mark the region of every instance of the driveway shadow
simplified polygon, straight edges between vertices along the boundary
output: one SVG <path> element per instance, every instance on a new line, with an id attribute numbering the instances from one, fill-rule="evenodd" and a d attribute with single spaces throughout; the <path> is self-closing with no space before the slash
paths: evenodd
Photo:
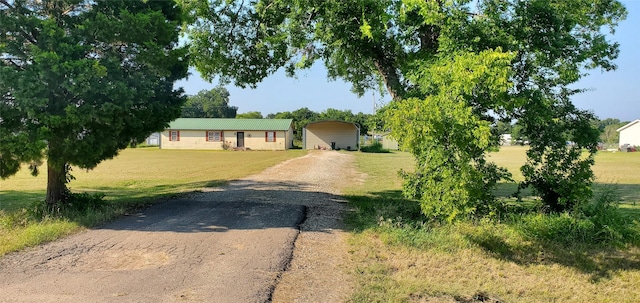
<path id="1" fill-rule="evenodd" d="M 323 192 L 313 191 L 314 185 L 300 182 L 262 182 L 241 180 L 231 182 L 226 186 L 218 188 L 209 188 L 199 192 L 186 193 L 140 210 L 123 218 L 96 228 L 97 229 L 128 230 L 187 233 L 204 232 L 225 232 L 236 229 L 297 228 L 305 219 L 309 208 L 326 208 L 330 214 L 334 212 L 336 216 L 341 216 L 346 204 L 346 199 L 341 196 Z M 310 230 L 317 231 L 328 231 L 334 229 L 344 229 L 337 223 L 327 226 L 320 227 Z"/>

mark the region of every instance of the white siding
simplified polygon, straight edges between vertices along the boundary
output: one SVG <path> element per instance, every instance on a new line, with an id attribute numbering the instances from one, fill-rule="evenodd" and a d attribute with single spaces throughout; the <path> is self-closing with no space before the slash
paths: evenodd
<path id="1" fill-rule="evenodd" d="M 636 120 L 625 126 L 627 127 L 623 126 L 620 131 L 620 137 L 619 142 L 620 146 L 625 144 L 629 144 L 633 146 L 640 146 L 640 120 Z"/>

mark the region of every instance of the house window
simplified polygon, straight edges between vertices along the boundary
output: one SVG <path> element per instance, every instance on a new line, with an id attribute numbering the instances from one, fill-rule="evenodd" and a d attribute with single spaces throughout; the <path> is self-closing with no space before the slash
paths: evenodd
<path id="1" fill-rule="evenodd" d="M 178 141 L 180 140 L 180 136 L 179 131 L 175 130 L 171 130 L 170 133 L 169 140 L 172 141 Z"/>
<path id="2" fill-rule="evenodd" d="M 276 137 L 275 132 L 271 131 L 265 133 L 265 138 L 266 142 L 276 142 Z"/>
<path id="3" fill-rule="evenodd" d="M 223 135 L 222 131 L 207 131 L 207 141 L 217 142 L 221 142 L 222 140 Z"/>

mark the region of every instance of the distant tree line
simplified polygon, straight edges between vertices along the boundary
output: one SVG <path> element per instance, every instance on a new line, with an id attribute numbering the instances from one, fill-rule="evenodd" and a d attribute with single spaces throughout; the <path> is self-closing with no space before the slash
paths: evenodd
<path id="1" fill-rule="evenodd" d="M 369 132 L 370 120 L 372 115 L 360 112 L 355 114 L 350 110 L 342 110 L 330 108 L 320 113 L 312 111 L 306 107 L 290 112 L 280 112 L 273 114 L 268 114 L 265 118 L 272 119 L 293 119 L 293 126 L 295 133 L 294 138 L 298 140 L 302 140 L 302 129 L 309 123 L 326 120 L 337 120 L 355 123 L 359 125 L 360 129 L 360 134 L 366 134 Z"/>
<path id="2" fill-rule="evenodd" d="M 359 125 L 361 134 L 367 134 L 376 125 L 375 129 L 379 131 L 383 129 L 381 126 L 381 118 L 377 118 L 373 115 L 360 112 L 355 114 L 350 110 L 342 110 L 330 108 L 320 113 L 312 111 L 306 107 L 290 112 L 285 112 L 271 113 L 263 116 L 261 112 L 255 111 L 237 114 L 238 107 L 229 105 L 229 100 L 230 94 L 226 88 L 222 86 L 218 86 L 210 90 L 202 90 L 197 95 L 188 96 L 187 100 L 182 109 L 182 118 L 227 118 L 250 119 L 293 119 L 293 126 L 295 133 L 294 138 L 298 140 L 302 140 L 302 130 L 306 124 L 313 122 L 327 120 L 337 120 L 355 123 Z"/>

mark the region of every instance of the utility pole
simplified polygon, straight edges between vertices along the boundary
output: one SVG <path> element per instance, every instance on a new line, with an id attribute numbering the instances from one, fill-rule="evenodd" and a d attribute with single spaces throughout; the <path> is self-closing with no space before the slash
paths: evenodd
<path id="1" fill-rule="evenodd" d="M 375 116 L 377 111 L 377 105 L 375 97 L 375 92 L 372 92 L 373 106 L 373 116 Z M 376 128 L 375 122 L 372 128 L 372 144 L 374 143 L 375 137 L 375 126 Z"/>

